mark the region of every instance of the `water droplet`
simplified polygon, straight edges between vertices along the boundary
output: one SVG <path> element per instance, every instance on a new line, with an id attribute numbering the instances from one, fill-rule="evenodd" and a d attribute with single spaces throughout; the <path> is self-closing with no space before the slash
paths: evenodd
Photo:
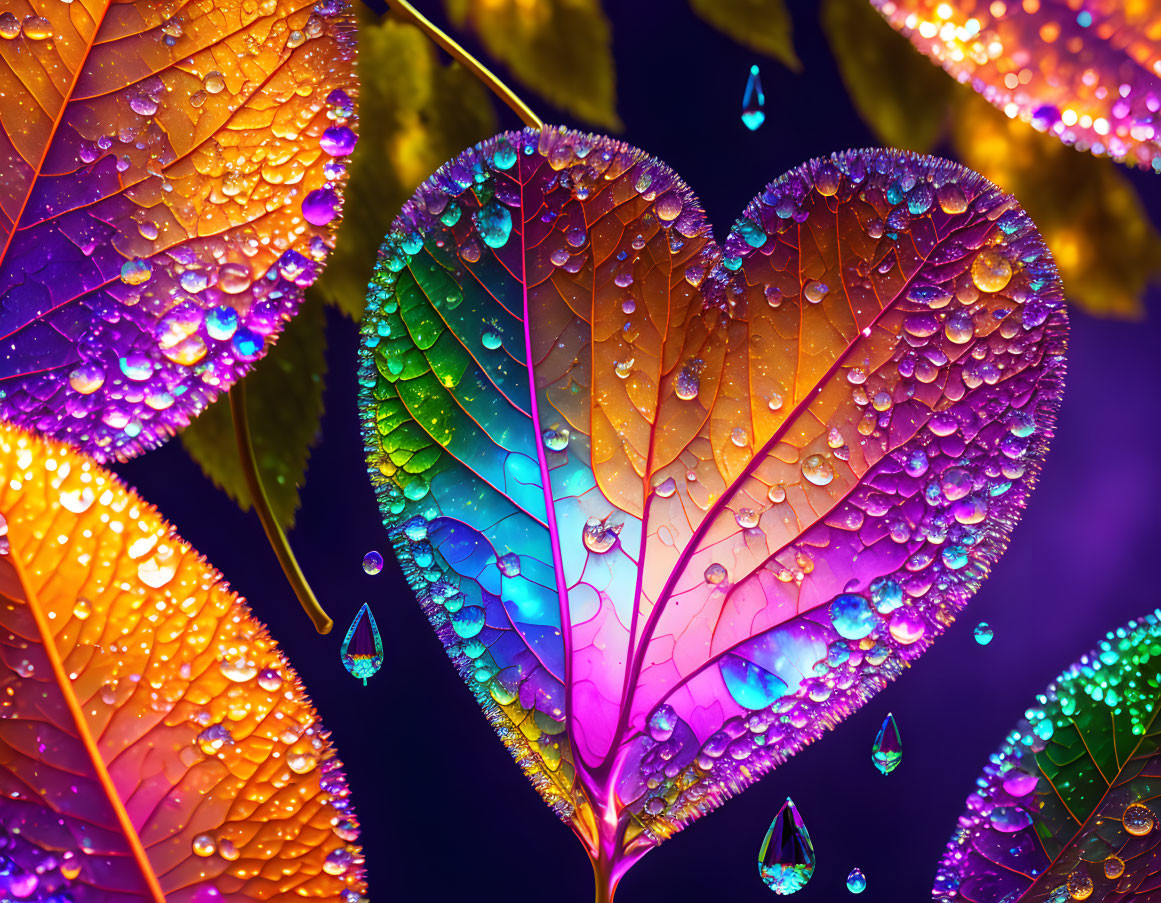
<path id="1" fill-rule="evenodd" d="M 340 127 L 330 127 L 325 130 L 320 140 L 320 146 L 324 152 L 332 156 L 347 156 L 354 151 L 357 140 L 355 134 L 350 128 L 344 126 Z"/>
<path id="2" fill-rule="evenodd" d="M 623 525 L 619 524 L 608 524 L 606 519 L 589 518 L 582 532 L 582 540 L 584 545 L 589 551 L 599 554 L 607 553 L 616 542 Z"/>
<path id="3" fill-rule="evenodd" d="M 247 660 L 241 656 L 236 658 L 224 660 L 219 664 L 219 671 L 230 680 L 237 683 L 242 683 L 252 679 L 257 675 L 258 670 L 254 663 Z"/>
<path id="4" fill-rule="evenodd" d="M 364 686 L 368 678 L 377 672 L 382 665 L 384 656 L 382 643 L 377 624 L 367 604 L 363 604 L 351 624 L 343 641 L 340 652 L 342 662 L 351 675 L 363 680 Z"/>
<path id="5" fill-rule="evenodd" d="M 741 448 L 747 447 L 749 443 L 749 438 L 748 431 L 743 427 L 734 427 L 731 433 L 731 440 L 734 445 Z"/>
<path id="6" fill-rule="evenodd" d="M 1150 808 L 1140 803 L 1133 803 L 1126 808 L 1123 815 L 1123 821 L 1125 829 L 1130 835 L 1137 836 L 1148 835 L 1154 826 L 1154 818 Z"/>
<path id="7" fill-rule="evenodd" d="M 675 711 L 669 704 L 661 704 L 651 715 L 648 722 L 648 727 L 651 737 L 658 742 L 663 742 L 671 737 L 676 728 L 678 719 Z"/>
<path id="8" fill-rule="evenodd" d="M 994 636 L 994 632 L 990 625 L 986 622 L 980 622 L 974 629 L 973 634 L 976 641 L 979 645 L 984 646 L 988 645 L 992 640 Z"/>
<path id="9" fill-rule="evenodd" d="M 866 879 L 862 871 L 856 867 L 851 870 L 846 879 L 846 888 L 853 894 L 860 894 L 866 889 L 867 883 Z"/>
<path id="10" fill-rule="evenodd" d="M 78 597 L 74 604 L 72 611 L 75 617 L 81 620 L 85 620 L 91 616 L 92 610 L 92 605 L 90 601 L 83 597 Z"/>
<path id="11" fill-rule="evenodd" d="M 310 191 L 302 201 L 302 213 L 305 220 L 313 225 L 320 226 L 326 225 L 333 221 L 338 213 L 339 198 L 336 192 L 329 188 L 321 188 Z"/>
<path id="12" fill-rule="evenodd" d="M 893 714 L 889 713 L 884 720 L 875 738 L 872 748 L 872 761 L 875 767 L 884 775 L 888 775 L 900 764 L 902 756 L 901 734 Z"/>
<path id="13" fill-rule="evenodd" d="M 136 285 L 143 284 L 151 278 L 152 272 L 152 264 L 147 260 L 137 259 L 127 261 L 122 265 L 120 278 L 123 282 L 130 285 Z"/>
<path id="14" fill-rule="evenodd" d="M 1092 879 L 1085 871 L 1078 870 L 1071 873 L 1068 877 L 1066 884 L 1068 892 L 1072 899 L 1077 900 L 1086 900 L 1092 895 L 1094 887 Z"/>
<path id="15" fill-rule="evenodd" d="M 52 29 L 51 24 L 48 19 L 38 16 L 29 16 L 24 19 L 23 24 L 23 31 L 26 38 L 37 41 L 47 39 L 52 36 Z"/>
<path id="16" fill-rule="evenodd" d="M 718 585 L 723 583 L 727 579 L 728 575 L 727 569 L 719 563 L 712 563 L 704 571 L 704 579 L 706 583 L 713 585 Z"/>
<path id="17" fill-rule="evenodd" d="M 306 774 L 315 768 L 317 764 L 315 757 L 308 754 L 293 754 L 286 757 L 287 764 L 291 771 L 297 774 Z"/>
<path id="18" fill-rule="evenodd" d="M 655 211 L 659 220 L 666 223 L 676 220 L 683 208 L 683 202 L 680 196 L 675 192 L 668 192 L 656 200 L 655 205 Z"/>
<path id="19" fill-rule="evenodd" d="M 272 668 L 265 668 L 258 672 L 257 681 L 260 687 L 269 692 L 274 692 L 280 689 L 282 684 L 282 675 L 276 670 Z"/>
<path id="20" fill-rule="evenodd" d="M 843 594 L 835 598 L 829 609 L 831 620 L 837 632 L 846 639 L 862 639 L 872 632 L 877 622 L 869 601 L 865 597 L 855 594 Z"/>
<path id="21" fill-rule="evenodd" d="M 961 187 L 953 183 L 948 183 L 938 189 L 937 194 L 937 199 L 941 208 L 945 213 L 952 214 L 962 213 L 967 209 L 968 201 Z"/>
<path id="22" fill-rule="evenodd" d="M 758 526 L 759 520 L 759 514 L 750 508 L 741 508 L 735 515 L 736 522 L 742 529 L 751 529 Z"/>
<path id="23" fill-rule="evenodd" d="M 362 569 L 369 575 L 375 575 L 381 572 L 384 562 L 383 556 L 377 550 L 373 550 L 366 553 L 362 560 Z"/>
<path id="24" fill-rule="evenodd" d="M 215 69 L 207 74 L 203 82 L 205 90 L 211 94 L 218 94 L 225 90 L 226 85 L 222 73 Z"/>
<path id="25" fill-rule="evenodd" d="M 498 557 L 497 562 L 497 566 L 503 576 L 510 577 L 516 577 L 521 575 L 521 565 L 519 556 L 514 553 L 507 553 Z"/>
<path id="26" fill-rule="evenodd" d="M 1125 870 L 1125 862 L 1115 855 L 1111 855 L 1104 860 L 1103 867 L 1105 876 L 1110 879 L 1116 879 L 1122 876 Z"/>
<path id="27" fill-rule="evenodd" d="M 222 858 L 228 861 L 235 861 L 240 857 L 240 853 L 234 843 L 228 839 L 222 839 L 218 844 L 218 855 Z"/>
<path id="28" fill-rule="evenodd" d="M 903 604 L 903 591 L 901 585 L 892 578 L 876 578 L 870 585 L 871 599 L 877 611 L 881 614 L 891 613 Z"/>
<path id="29" fill-rule="evenodd" d="M 20 22 L 12 12 L 4 12 L 0 17 L 0 38 L 9 39 L 14 39 L 20 34 L 21 28 Z"/>
<path id="30" fill-rule="evenodd" d="M 354 861 L 353 854 L 344 848 L 338 848 L 329 853 L 324 861 L 323 869 L 327 874 L 334 875 L 343 875 L 350 867 Z"/>
<path id="31" fill-rule="evenodd" d="M 82 862 L 80 856 L 76 853 L 72 851 L 67 851 L 62 854 L 62 859 L 59 869 L 62 876 L 68 881 L 73 881 L 79 876 L 82 870 Z"/>
<path id="32" fill-rule="evenodd" d="M 746 127 L 752 131 L 757 130 L 764 122 L 766 117 L 764 111 L 765 100 L 760 77 L 760 68 L 756 64 L 751 66 L 744 92 L 741 118 Z"/>
<path id="33" fill-rule="evenodd" d="M 829 287 L 824 283 L 813 279 L 804 286 L 804 295 L 809 302 L 815 304 L 820 303 L 826 296 L 829 292 Z"/>
<path id="34" fill-rule="evenodd" d="M 99 364 L 90 362 L 79 366 L 69 376 L 70 387 L 79 393 L 86 395 L 91 394 L 101 388 L 105 380 L 105 370 Z"/>
<path id="35" fill-rule="evenodd" d="M 512 231 L 512 218 L 508 209 L 497 202 L 488 204 L 473 213 L 472 217 L 481 238 L 486 245 L 492 248 L 500 248 L 506 244 Z"/>
<path id="36" fill-rule="evenodd" d="M 663 481 L 656 485 L 654 490 L 657 495 L 663 498 L 670 498 L 676 491 L 676 481 L 671 477 L 666 477 Z"/>
<path id="37" fill-rule="evenodd" d="M 200 857 L 207 857 L 213 855 L 217 848 L 216 842 L 213 837 L 207 834 L 199 834 L 194 837 L 191 844 L 193 852 Z"/>
<path id="38" fill-rule="evenodd" d="M 832 482 L 834 475 L 833 466 L 819 454 L 811 454 L 802 462 L 802 474 L 811 483 L 818 486 L 825 486 Z"/>
<path id="39" fill-rule="evenodd" d="M 986 292 L 997 292 L 1006 287 L 1011 279 L 1013 272 L 1010 262 L 999 252 L 989 249 L 985 249 L 978 254 L 971 265 L 971 277 L 977 288 Z"/>
<path id="40" fill-rule="evenodd" d="M 204 321 L 208 335 L 212 338 L 218 340 L 227 340 L 233 337 L 238 327 L 238 314 L 234 308 L 226 306 L 217 306 L 206 313 Z"/>
<path id="41" fill-rule="evenodd" d="M 631 374 L 636 359 L 630 358 L 624 361 L 617 361 L 614 365 L 614 371 L 617 376 L 622 379 L 627 379 Z"/>
<path id="42" fill-rule="evenodd" d="M 542 432 L 542 438 L 545 448 L 550 451 L 561 452 L 567 448 L 570 436 L 570 431 L 566 428 L 560 428 L 558 429 L 547 429 Z"/>
<path id="43" fill-rule="evenodd" d="M 502 341 L 500 333 L 495 328 L 486 328 L 481 335 L 481 342 L 484 347 L 489 350 L 495 350 L 501 347 Z"/>
<path id="44" fill-rule="evenodd" d="M 816 864 L 816 857 L 810 836 L 792 800 L 788 797 L 772 822 L 761 847 L 759 855 L 759 874 L 764 883 L 778 895 L 789 895 L 802 889 L 813 875 Z"/>
<path id="45" fill-rule="evenodd" d="M 200 732 L 195 740 L 203 753 L 207 755 L 214 755 L 225 747 L 233 745 L 234 740 L 228 728 L 220 724 L 215 724 Z M 108 704 L 112 704 L 112 700 L 107 700 Z"/>
<path id="46" fill-rule="evenodd" d="M 682 400 L 691 400 L 697 398 L 700 387 L 700 374 L 704 367 L 704 361 L 700 359 L 692 359 L 684 364 L 674 379 L 674 387 L 676 396 Z"/>
<path id="47" fill-rule="evenodd" d="M 783 484 L 777 484 L 769 488 L 767 495 L 768 499 L 774 503 L 782 503 L 786 497 L 786 492 Z"/>

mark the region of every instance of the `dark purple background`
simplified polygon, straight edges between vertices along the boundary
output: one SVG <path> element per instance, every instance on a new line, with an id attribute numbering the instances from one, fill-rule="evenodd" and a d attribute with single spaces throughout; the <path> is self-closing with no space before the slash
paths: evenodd
<path id="1" fill-rule="evenodd" d="M 1040 486 L 1008 552 L 962 618 L 918 665 L 830 735 L 715 813 L 648 855 L 624 880 L 618 898 L 630 901 L 771 901 L 757 875 L 756 856 L 763 834 L 786 794 L 794 796 L 814 840 L 819 870 L 797 901 L 845 900 L 844 877 L 856 865 L 867 874 L 868 888 L 859 901 L 927 900 L 937 860 L 984 762 L 1038 691 L 1110 629 L 1155 607 L 1160 495 L 1155 436 L 1161 366 L 1161 291 L 1149 294 L 1150 318 L 1140 324 L 1073 316 L 1068 385 L 1056 440 Z M 119 469 L 245 594 L 301 673 L 345 761 L 363 830 L 371 897 L 379 903 L 402 901 L 590 901 L 591 870 L 579 844 L 540 802 L 459 682 L 391 559 L 377 578 L 364 575 L 359 562 L 367 549 L 389 550 L 365 473 L 355 411 L 355 325 L 329 312 L 330 369 L 324 437 L 313 457 L 292 542 L 306 573 L 337 623 L 331 636 L 317 636 L 284 581 L 254 514 L 244 514 L 205 481 L 177 442 Z M 669 2 L 665 20 L 640 4 L 607 2 L 613 22 L 624 138 L 670 163 L 699 193 L 720 236 L 762 185 L 809 157 L 875 143 L 850 106 L 810 2 L 794 3 L 797 48 L 806 69 L 797 75 L 751 54 L 700 23 L 681 2 Z M 383 631 L 387 663 L 366 689 L 346 674 L 337 652 L 347 625 L 364 600 L 370 602 Z M 876 729 L 888 710 L 895 713 L 904 736 L 904 762 L 889 778 L 875 772 L 868 754 Z M 769 119 L 756 134 L 738 120 L 748 66 L 761 64 Z M 1161 176 L 1133 173 L 1156 221 L 1161 220 Z M 982 619 L 995 626 L 995 640 L 985 649 L 973 642 L 972 627 Z M 546 119 L 563 120 L 534 97 L 526 97 Z"/>

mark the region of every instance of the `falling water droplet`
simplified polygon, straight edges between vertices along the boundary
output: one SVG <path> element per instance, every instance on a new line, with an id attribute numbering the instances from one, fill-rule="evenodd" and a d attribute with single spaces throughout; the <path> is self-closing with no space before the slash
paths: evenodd
<path id="1" fill-rule="evenodd" d="M 383 647 L 376 621 L 370 610 L 368 605 L 364 603 L 351 624 L 343 641 L 340 652 L 343 664 L 351 675 L 362 680 L 365 685 L 368 678 L 379 670 L 383 662 Z"/>
<path id="2" fill-rule="evenodd" d="M 384 561 L 382 555 L 377 551 L 373 550 L 366 553 L 362 561 L 363 570 L 369 575 L 375 575 L 381 572 Z"/>
<path id="3" fill-rule="evenodd" d="M 898 725 L 893 715 L 889 713 L 883 722 L 876 736 L 872 749 L 872 761 L 875 767 L 884 775 L 890 774 L 900 764 L 902 756 L 902 748 L 901 737 Z"/>
<path id="4" fill-rule="evenodd" d="M 751 66 L 749 76 L 745 88 L 741 118 L 746 127 L 752 131 L 756 130 L 765 122 L 765 115 L 764 110 L 765 100 L 759 72 L 759 68 L 756 64 Z"/>
<path id="5" fill-rule="evenodd" d="M 815 852 L 808 832 L 792 800 L 788 797 L 785 803 L 774 818 L 762 844 L 759 855 L 759 874 L 765 884 L 777 895 L 789 895 L 803 888 L 814 873 L 816 862 Z"/>
<path id="6" fill-rule="evenodd" d="M 980 622 L 974 629 L 973 634 L 977 643 L 982 646 L 988 645 L 992 640 L 994 636 L 994 632 L 990 625 L 986 622 Z"/>
<path id="7" fill-rule="evenodd" d="M 865 876 L 861 870 L 856 867 L 851 870 L 846 879 L 846 888 L 853 894 L 861 894 L 866 888 L 867 884 Z"/>

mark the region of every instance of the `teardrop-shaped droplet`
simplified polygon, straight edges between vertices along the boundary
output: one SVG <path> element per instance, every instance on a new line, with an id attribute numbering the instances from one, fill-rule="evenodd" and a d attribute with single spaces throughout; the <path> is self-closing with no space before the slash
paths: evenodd
<path id="1" fill-rule="evenodd" d="M 846 888 L 853 894 L 861 894 L 866 888 L 867 884 L 865 876 L 861 870 L 856 867 L 851 870 L 846 880 Z"/>
<path id="2" fill-rule="evenodd" d="M 765 884 L 777 895 L 788 895 L 802 889 L 813 875 L 816 864 L 816 857 L 810 836 L 792 800 L 788 797 L 772 822 L 761 847 L 759 855 L 759 874 Z"/>
<path id="3" fill-rule="evenodd" d="M 764 106 L 765 100 L 760 78 L 758 65 L 752 65 L 744 93 L 741 118 L 744 124 L 752 131 L 757 130 L 765 120 Z"/>
<path id="4" fill-rule="evenodd" d="M 902 756 L 902 747 L 901 736 L 898 725 L 893 715 L 889 713 L 883 722 L 876 736 L 872 749 L 872 761 L 875 766 L 882 774 L 886 775 L 890 773 L 900 764 Z"/>
<path id="5" fill-rule="evenodd" d="M 364 682 L 379 670 L 383 662 L 383 647 L 376 621 L 367 604 L 363 604 L 348 630 L 341 647 L 341 657 L 344 665 L 350 674 Z"/>

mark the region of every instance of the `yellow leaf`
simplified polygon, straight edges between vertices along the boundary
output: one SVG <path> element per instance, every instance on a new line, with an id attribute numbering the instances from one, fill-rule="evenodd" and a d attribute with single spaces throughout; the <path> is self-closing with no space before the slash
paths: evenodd
<path id="1" fill-rule="evenodd" d="M 448 159 L 497 130 L 496 116 L 489 93 L 474 76 L 457 64 L 443 65 L 433 44 L 415 26 L 365 16 L 360 25 L 359 72 L 361 81 L 360 104 L 360 139 L 350 164 L 350 183 L 344 217 L 330 263 L 313 290 L 355 319 L 360 317 L 378 246 L 405 202 L 422 180 Z"/>
<path id="2" fill-rule="evenodd" d="M 955 83 L 914 48 L 909 41 L 892 30 L 867 0 L 823 0 L 820 10 L 821 20 L 849 95 L 861 116 L 886 144 L 927 153 L 935 146 L 944 127 L 948 103 L 956 88 Z"/>
<path id="3" fill-rule="evenodd" d="M 698 16 L 738 43 L 755 51 L 774 57 L 793 70 L 798 71 L 803 67 L 793 48 L 791 17 L 782 0 L 690 0 L 691 7 Z"/>
<path id="4" fill-rule="evenodd" d="M 962 87 L 953 115 L 952 142 L 960 160 L 1015 196 L 1038 225 L 1057 262 L 1068 298 L 1091 314 L 1136 317 L 1143 315 L 1141 299 L 1147 285 L 1161 276 L 1161 236 L 1152 225 L 1133 186 L 1112 161 L 1078 153 L 1051 136 L 1040 133 L 1018 120 L 1011 120 L 973 92 Z"/>
<path id="5" fill-rule="evenodd" d="M 506 65 L 516 80 L 554 105 L 593 124 L 619 131 L 623 126 L 616 113 L 615 80 L 611 44 L 611 28 L 598 0 L 445 0 L 446 13 L 457 28 L 467 27 L 475 33 L 490 56 Z"/>

